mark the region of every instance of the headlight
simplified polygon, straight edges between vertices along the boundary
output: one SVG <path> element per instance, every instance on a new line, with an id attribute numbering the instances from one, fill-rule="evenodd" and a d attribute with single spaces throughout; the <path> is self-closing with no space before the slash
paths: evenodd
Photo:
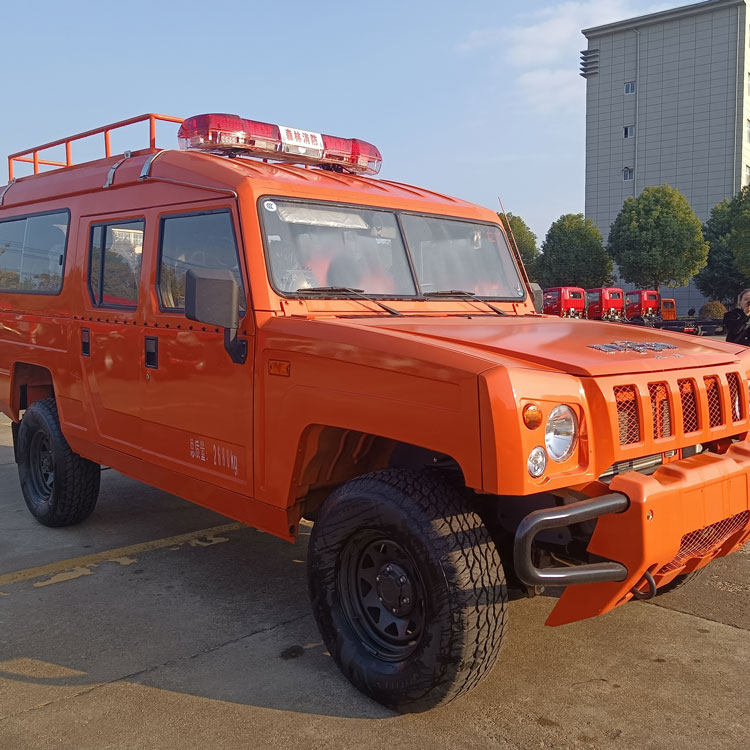
<path id="1" fill-rule="evenodd" d="M 551 459 L 557 462 L 562 462 L 569 458 L 576 447 L 578 434 L 578 425 L 576 416 L 572 409 L 565 405 L 558 405 L 550 412 L 545 429 L 545 443 L 547 451 Z"/>
<path id="2" fill-rule="evenodd" d="M 540 445 L 531 450 L 527 460 L 527 470 L 532 477 L 536 478 L 542 475 L 546 469 L 547 461 L 547 456 L 545 450 Z"/>

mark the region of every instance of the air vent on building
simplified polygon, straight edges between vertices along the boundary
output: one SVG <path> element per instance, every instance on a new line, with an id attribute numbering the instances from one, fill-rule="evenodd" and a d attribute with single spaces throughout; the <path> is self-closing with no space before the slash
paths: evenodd
<path id="1" fill-rule="evenodd" d="M 599 49 L 587 49 L 580 52 L 581 59 L 580 66 L 580 75 L 585 78 L 598 74 L 599 70 Z"/>

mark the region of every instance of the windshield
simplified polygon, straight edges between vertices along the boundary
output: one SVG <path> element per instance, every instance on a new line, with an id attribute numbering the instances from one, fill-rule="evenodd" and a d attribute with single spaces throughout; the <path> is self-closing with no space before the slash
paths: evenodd
<path id="1" fill-rule="evenodd" d="M 525 292 L 500 229 L 496 226 L 459 220 L 400 213 L 402 232 L 395 212 L 375 209 L 263 198 L 260 203 L 266 249 L 273 286 L 283 293 L 304 295 L 306 289 L 329 287 L 357 289 L 369 294 L 390 297 L 414 297 L 421 293 L 460 291 L 484 297 L 519 300 L 524 298 Z"/>

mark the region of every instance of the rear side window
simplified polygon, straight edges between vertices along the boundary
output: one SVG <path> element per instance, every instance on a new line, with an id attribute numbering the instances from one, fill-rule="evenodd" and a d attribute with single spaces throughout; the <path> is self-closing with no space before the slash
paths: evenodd
<path id="1" fill-rule="evenodd" d="M 65 211 L 17 218 L 0 222 L 0 291 L 30 292 L 44 294 L 58 294 L 62 286 L 63 270 L 69 221 L 69 213 Z"/>
<path id="2" fill-rule="evenodd" d="M 163 309 L 182 310 L 185 304 L 185 280 L 187 272 L 190 268 L 224 269 L 232 271 L 240 289 L 240 299 L 244 308 L 244 287 L 240 270 L 236 241 L 230 211 L 166 217 L 161 220 L 158 292 Z"/>
<path id="3" fill-rule="evenodd" d="M 97 225 L 91 228 L 89 255 L 89 288 L 93 303 L 98 306 L 107 306 L 133 308 L 137 308 L 141 266 L 142 252 L 145 223 L 142 219 L 128 222 Z"/>

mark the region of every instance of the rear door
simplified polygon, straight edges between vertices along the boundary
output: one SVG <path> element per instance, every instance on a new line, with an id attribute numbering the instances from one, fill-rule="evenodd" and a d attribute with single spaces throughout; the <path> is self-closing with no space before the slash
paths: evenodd
<path id="1" fill-rule="evenodd" d="M 112 213 L 80 219 L 78 245 L 84 248 L 82 280 L 84 300 L 83 313 L 74 323 L 75 346 L 80 352 L 89 423 L 102 444 L 132 455 L 141 455 L 140 389 L 141 385 L 140 358 L 141 325 L 146 294 L 142 292 L 142 260 L 146 223 L 144 215 L 136 213 L 125 214 Z"/>
<path id="2" fill-rule="evenodd" d="M 141 381 L 142 444 L 147 458 L 163 467 L 218 486 L 248 495 L 252 495 L 252 401 L 254 330 L 247 292 L 248 286 L 236 206 L 230 202 L 207 206 L 203 203 L 160 212 L 154 228 L 154 254 L 150 277 L 150 300 L 140 343 L 143 366 Z M 187 320 L 184 314 L 185 276 L 189 268 L 229 269 L 233 272 L 239 285 L 242 308 L 239 337 L 248 340 L 249 356 L 244 364 L 235 364 L 225 350 L 223 330 Z"/>

